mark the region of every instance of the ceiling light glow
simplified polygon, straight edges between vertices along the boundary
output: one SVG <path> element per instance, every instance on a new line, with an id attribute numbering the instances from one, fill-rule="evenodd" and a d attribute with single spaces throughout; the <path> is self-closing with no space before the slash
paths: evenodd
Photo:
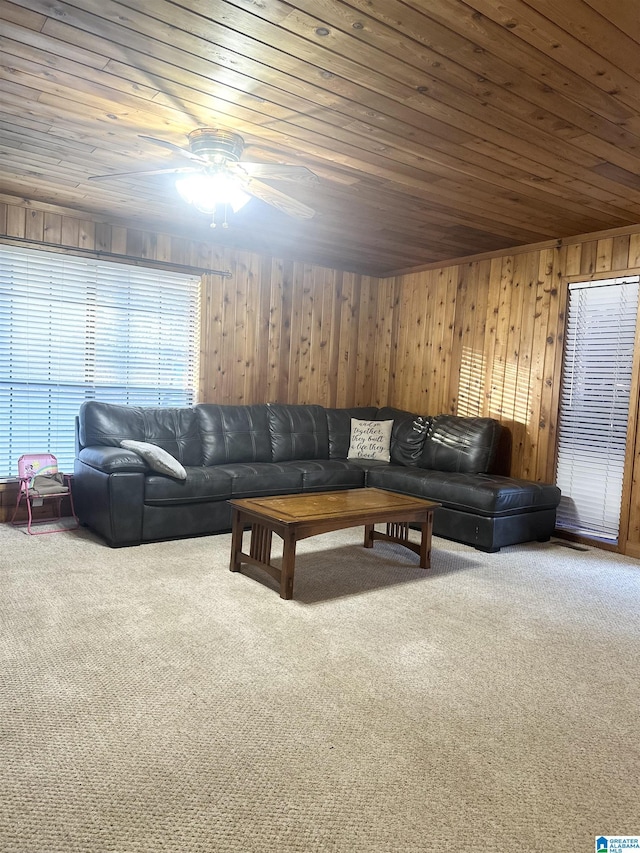
<path id="1" fill-rule="evenodd" d="M 176 189 L 183 199 L 194 206 L 203 213 L 214 214 L 217 206 L 229 206 L 235 214 L 250 200 L 251 196 L 244 192 L 239 183 L 231 176 L 222 171 L 205 174 L 192 174 L 176 180 Z"/>

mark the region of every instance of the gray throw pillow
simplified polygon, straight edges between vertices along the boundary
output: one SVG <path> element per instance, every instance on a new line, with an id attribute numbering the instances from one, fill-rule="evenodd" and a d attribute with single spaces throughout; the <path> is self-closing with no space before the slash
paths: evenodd
<path id="1" fill-rule="evenodd" d="M 122 440 L 119 445 L 124 448 L 132 451 L 139 455 L 153 471 L 179 479 L 184 480 L 187 476 L 186 470 L 178 460 L 162 448 L 156 445 L 150 443 L 133 440 Z"/>

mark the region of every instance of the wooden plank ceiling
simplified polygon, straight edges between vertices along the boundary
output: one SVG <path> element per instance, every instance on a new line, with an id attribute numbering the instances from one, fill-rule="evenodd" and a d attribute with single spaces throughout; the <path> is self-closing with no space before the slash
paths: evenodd
<path id="1" fill-rule="evenodd" d="M 27 0 L 0 3 L 0 194 L 133 225 L 197 237 L 270 254 L 377 275 L 481 252 L 640 223 L 640 4 L 635 0 L 300 0 L 193 0 L 184 3 L 165 0 Z M 88 181 L 90 175 L 186 165 L 183 158 L 139 138 L 142 133 L 185 146 L 187 132 L 204 125 L 240 132 L 246 144 L 243 160 L 306 165 L 320 177 L 317 186 L 279 182 L 271 185 L 316 209 L 316 217 L 305 221 L 291 218 L 256 199 L 230 220 L 230 228 L 210 230 L 209 220 L 177 197 L 171 174 Z"/>

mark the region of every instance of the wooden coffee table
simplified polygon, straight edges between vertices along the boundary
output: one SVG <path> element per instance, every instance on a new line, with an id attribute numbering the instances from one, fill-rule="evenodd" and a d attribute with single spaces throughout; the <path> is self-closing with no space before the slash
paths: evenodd
<path id="1" fill-rule="evenodd" d="M 281 599 L 292 599 L 293 593 L 296 542 L 312 536 L 360 525 L 365 525 L 364 547 L 372 547 L 376 539 L 398 543 L 420 555 L 420 568 L 429 569 L 434 509 L 441 504 L 434 502 L 373 488 L 231 500 L 233 514 L 230 568 L 232 572 L 240 571 L 242 563 L 258 566 L 267 572 L 279 582 Z M 283 555 L 280 569 L 271 564 L 271 545 L 273 532 L 283 539 Z M 409 523 L 420 524 L 421 540 L 419 544 L 408 541 Z M 243 552 L 243 533 L 246 526 L 251 528 L 250 550 L 248 554 Z M 386 532 L 376 531 L 374 525 L 386 523 Z"/>

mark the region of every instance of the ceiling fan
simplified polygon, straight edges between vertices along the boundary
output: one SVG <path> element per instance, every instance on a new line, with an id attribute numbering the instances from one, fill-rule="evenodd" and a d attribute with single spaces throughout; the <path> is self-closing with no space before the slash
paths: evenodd
<path id="1" fill-rule="evenodd" d="M 230 206 L 235 213 L 253 196 L 291 216 L 307 220 L 316 214 L 313 209 L 263 182 L 267 180 L 289 181 L 306 184 L 315 184 L 319 178 L 306 167 L 283 164 L 272 164 L 242 161 L 241 157 L 245 147 L 244 139 L 236 133 L 212 128 L 198 128 L 188 134 L 188 149 L 168 141 L 150 136 L 139 135 L 141 139 L 162 147 L 190 160 L 190 166 L 91 176 L 88 180 L 99 180 L 146 175 L 175 174 L 180 176 L 176 182 L 176 188 L 182 197 L 201 211 L 215 216 L 216 208 L 221 205 Z M 215 228 L 215 217 L 212 224 Z"/>

